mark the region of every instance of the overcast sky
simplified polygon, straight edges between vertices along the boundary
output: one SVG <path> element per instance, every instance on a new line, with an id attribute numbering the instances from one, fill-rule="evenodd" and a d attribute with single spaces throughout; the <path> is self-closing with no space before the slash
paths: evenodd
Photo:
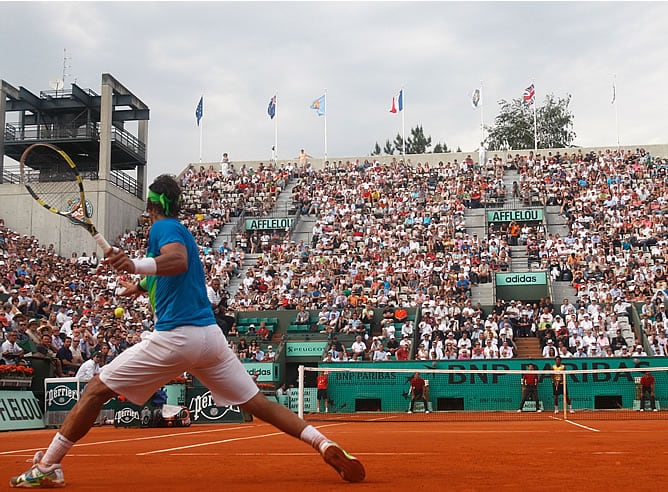
<path id="1" fill-rule="evenodd" d="M 327 89 L 327 137 L 329 158 L 369 154 L 377 140 L 381 145 L 401 131 L 401 116 L 389 113 L 392 97 L 404 86 L 406 131 L 420 123 L 433 142 L 444 142 L 452 149 L 474 150 L 480 139 L 480 111 L 471 107 L 471 92 L 483 82 L 484 120 L 489 126 L 498 112 L 498 100 L 518 98 L 533 80 L 539 105 L 547 92 L 561 98 L 571 93 L 577 146 L 616 145 L 615 108 L 611 103 L 613 74 L 617 75 L 619 130 L 622 145 L 667 143 L 668 95 L 665 35 L 668 3 L 616 2 L 331 2 L 93 2 L 0 2 L 0 45 L 3 49 L 0 77 L 16 87 L 23 86 L 35 93 L 49 89 L 49 81 L 62 77 L 64 48 L 70 58 L 67 81 L 100 93 L 101 73 L 110 73 L 149 106 L 149 178 L 163 172 L 178 172 L 189 163 L 199 161 L 199 133 L 194 114 L 199 97 L 204 94 L 203 161 L 216 161 L 227 151 L 233 161 L 269 159 L 274 141 L 274 125 L 266 113 L 270 97 L 278 91 L 278 158 L 295 158 L 302 147 L 314 157 L 324 155 L 324 121 L 309 105 Z"/>

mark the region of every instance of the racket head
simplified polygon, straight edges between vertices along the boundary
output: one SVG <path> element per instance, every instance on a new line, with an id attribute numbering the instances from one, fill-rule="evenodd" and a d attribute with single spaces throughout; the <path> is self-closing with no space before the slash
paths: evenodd
<path id="1" fill-rule="evenodd" d="M 73 160 L 61 149 L 54 145 L 46 143 L 36 143 L 25 149 L 20 159 L 20 180 L 32 197 L 42 206 L 51 212 L 65 217 L 75 224 L 87 229 L 92 236 L 97 232 L 91 220 L 91 215 L 86 203 L 83 181 Z"/>

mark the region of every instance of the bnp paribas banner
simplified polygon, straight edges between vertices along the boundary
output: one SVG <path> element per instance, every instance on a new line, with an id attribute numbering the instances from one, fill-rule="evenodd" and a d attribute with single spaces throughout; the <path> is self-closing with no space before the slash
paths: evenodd
<path id="1" fill-rule="evenodd" d="M 539 370 L 551 370 L 554 363 L 552 359 L 514 360 L 497 360 L 486 360 L 424 362 L 414 361 L 403 363 L 348 363 L 322 364 L 318 367 L 344 368 L 351 367 L 374 369 L 374 372 L 330 372 L 328 380 L 328 396 L 331 400 L 330 411 L 363 411 L 406 412 L 410 403 L 410 380 L 414 371 L 427 381 L 429 401 L 432 408 L 438 410 L 492 411 L 507 410 L 518 410 L 522 395 L 521 373 L 534 363 Z M 638 404 L 637 382 L 642 375 L 644 367 L 665 367 L 668 362 L 646 357 L 638 360 L 615 358 L 564 359 L 567 377 L 567 390 L 575 409 L 634 409 Z M 538 386 L 539 396 L 544 408 L 551 408 L 553 403 L 551 374 L 540 375 Z M 662 409 L 668 407 L 668 372 L 655 373 L 658 391 L 656 397 Z M 615 372 L 567 374 L 570 370 L 615 369 Z M 474 373 L 469 370 L 492 370 L 496 373 Z M 448 369 L 453 372 L 436 373 L 431 369 Z M 392 372 L 396 367 L 407 371 Z"/>

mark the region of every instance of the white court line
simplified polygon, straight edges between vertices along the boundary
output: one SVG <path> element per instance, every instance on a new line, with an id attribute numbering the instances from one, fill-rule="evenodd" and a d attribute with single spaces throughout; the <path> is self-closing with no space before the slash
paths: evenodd
<path id="1" fill-rule="evenodd" d="M 579 427 L 583 429 L 588 430 L 594 432 L 601 432 L 600 430 L 592 427 L 586 426 L 582 424 L 577 423 L 567 419 L 563 419 L 558 417 L 555 417 L 551 416 L 551 418 L 558 421 L 562 421 L 569 424 Z"/>
<path id="2" fill-rule="evenodd" d="M 271 437 L 279 435 L 288 435 L 281 431 L 280 431 L 271 433 L 254 436 L 247 436 L 243 437 L 226 439 L 217 441 L 201 443 L 171 448 L 157 450 L 135 454 L 138 456 L 142 456 L 163 453 L 185 449 L 189 449 L 193 448 L 239 441 L 252 440 L 267 437 Z M 318 429 L 328 427 L 344 425 L 346 423 L 337 423 L 335 424 L 328 424 L 317 427 Z"/>
<path id="3" fill-rule="evenodd" d="M 565 420 L 565 422 L 576 426 L 593 432 L 601 432 L 600 430 L 592 427 L 586 426 L 582 424 L 577 423 L 570 420 Z"/>
<path id="4" fill-rule="evenodd" d="M 314 456 L 314 452 L 303 453 L 305 452 L 279 453 L 221 453 L 213 452 L 211 453 L 173 453 L 169 456 L 213 456 L 236 457 L 263 457 L 267 456 L 288 457 L 310 457 Z M 356 451 L 355 456 L 439 456 L 443 453 L 408 452 L 399 453 L 393 452 L 380 452 L 358 453 Z"/>
<path id="5" fill-rule="evenodd" d="M 152 436 L 129 438 L 100 441 L 85 443 L 78 443 L 73 446 L 75 447 L 83 447 L 96 445 L 120 443 L 124 442 L 135 441 L 151 440 L 174 437 L 175 436 L 181 436 L 194 435 L 206 433 L 221 432 L 243 429 L 245 427 L 228 427 L 230 428 L 214 429 L 210 429 L 198 431 L 182 432 L 166 434 L 156 436 Z M 3 455 L 15 454 L 25 452 L 36 451 L 43 450 L 43 446 L 39 448 L 31 448 L 0 452 L 0 456 Z"/>
<path id="6" fill-rule="evenodd" d="M 206 446 L 231 442 L 251 440 L 280 435 L 284 435 L 285 434 L 281 431 L 273 433 L 265 434 L 254 436 L 249 436 L 237 438 L 233 438 L 222 440 L 210 442 L 201 443 L 190 445 L 171 448 L 162 449 L 146 452 L 141 453 L 137 453 L 136 456 L 143 456 L 169 452 Z"/>

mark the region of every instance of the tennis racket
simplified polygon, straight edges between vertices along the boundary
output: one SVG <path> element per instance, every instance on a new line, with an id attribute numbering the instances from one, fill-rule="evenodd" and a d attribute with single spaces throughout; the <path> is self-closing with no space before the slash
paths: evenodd
<path id="1" fill-rule="evenodd" d="M 74 162 L 63 150 L 51 144 L 45 143 L 36 143 L 25 149 L 20 158 L 20 180 L 32 197 L 42 206 L 51 212 L 66 218 L 74 224 L 84 228 L 88 231 L 105 254 L 113 248 L 95 227 L 91 219 L 91 213 L 87 206 L 82 179 Z"/>

